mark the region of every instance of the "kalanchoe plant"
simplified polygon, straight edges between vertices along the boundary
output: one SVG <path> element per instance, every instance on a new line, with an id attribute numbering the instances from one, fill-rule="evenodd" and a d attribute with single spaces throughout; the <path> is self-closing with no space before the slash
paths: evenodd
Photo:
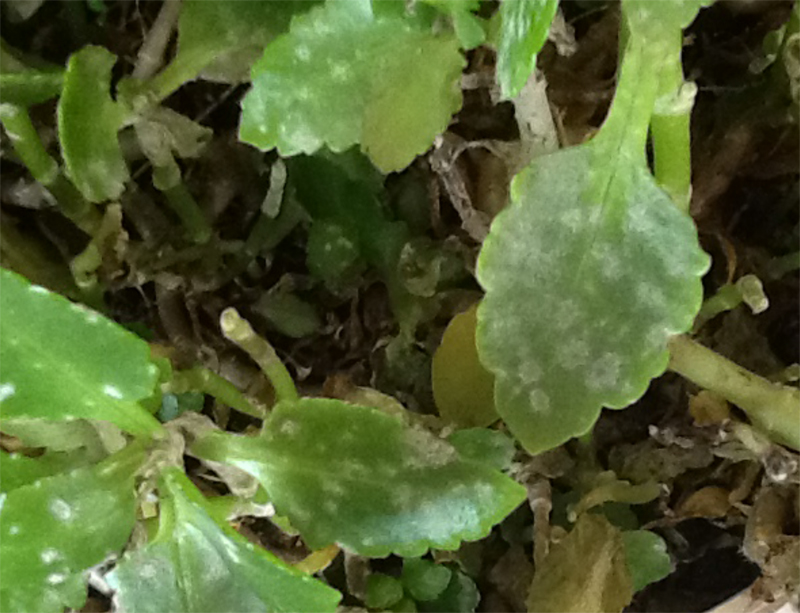
<path id="1" fill-rule="evenodd" d="M 64 606 L 80 608 L 86 597 L 86 571 L 121 552 L 133 530 L 138 503 L 135 491 L 156 479 L 160 499 L 157 534 L 142 548 L 128 552 L 109 578 L 121 606 L 130 611 L 162 610 L 164 606 L 189 611 L 224 610 L 333 611 L 341 595 L 251 543 L 235 532 L 184 474 L 174 439 L 146 408 L 159 376 L 171 376 L 168 368 L 159 369 L 150 357 L 146 343 L 103 316 L 3 270 L 0 274 L 2 380 L 0 384 L 0 416 L 3 428 L 31 446 L 50 446 L 66 436 L 76 440 L 73 454 L 49 453 L 39 458 L 2 453 L 4 507 L 0 513 L 0 554 L 3 558 L 0 598 L 3 610 L 59 611 Z M 332 543 L 366 555 L 423 554 L 431 547 L 456 549 L 462 540 L 480 538 L 524 500 L 525 490 L 462 442 L 453 445 L 426 430 L 380 410 L 329 399 L 298 397 L 292 380 L 270 346 L 230 309 L 223 314 L 223 331 L 249 352 L 270 378 L 280 398 L 257 437 L 217 433 L 199 437 L 192 450 L 202 457 L 237 466 L 253 474 L 263 485 L 278 512 L 289 519 L 309 545 L 319 550 Z M 184 384 L 192 381 L 209 391 L 229 395 L 226 387 L 202 377 L 183 374 Z M 88 434 L 75 434 L 76 419 L 99 431 L 101 443 L 88 444 Z M 52 424 L 47 438 L 35 434 L 44 422 Z M 240 405 L 235 395 L 228 402 Z"/>

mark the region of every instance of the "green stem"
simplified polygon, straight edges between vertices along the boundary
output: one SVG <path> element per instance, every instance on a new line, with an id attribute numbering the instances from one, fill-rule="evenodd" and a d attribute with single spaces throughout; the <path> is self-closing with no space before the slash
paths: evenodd
<path id="1" fill-rule="evenodd" d="M 691 170 L 690 125 L 691 113 L 697 88 L 693 83 L 684 82 L 681 58 L 683 35 L 681 29 L 676 29 L 666 41 L 667 47 L 666 59 L 661 60 L 664 65 L 659 87 L 658 95 L 650 125 L 654 157 L 655 176 L 660 185 L 671 197 L 680 210 L 688 213 L 691 195 Z"/>
<path id="2" fill-rule="evenodd" d="M 169 205 L 179 218 L 189 234 L 190 239 L 197 244 L 207 243 L 212 234 L 211 226 L 197 203 L 184 183 L 181 182 L 172 187 L 163 191 Z"/>
<path id="3" fill-rule="evenodd" d="M 83 230 L 91 234 L 100 222 L 101 218 L 97 209 L 80 195 L 76 188 L 63 176 L 56 161 L 48 154 L 32 122 L 28 110 L 20 106 L 3 103 L 0 107 L 0 119 L 9 136 L 15 151 L 35 180 L 47 188 L 57 200 L 65 215 L 73 221 Z"/>
<path id="4" fill-rule="evenodd" d="M 221 328 L 224 335 L 250 355 L 269 379 L 275 391 L 278 401 L 297 401 L 299 397 L 293 381 L 288 371 L 277 355 L 273 347 L 264 339 L 256 334 L 249 323 L 233 308 L 227 308 L 222 314 L 220 320 Z"/>
<path id="5" fill-rule="evenodd" d="M 169 392 L 178 393 L 190 391 L 198 391 L 212 396 L 227 405 L 241 412 L 260 419 L 265 418 L 265 412 L 254 407 L 247 399 L 232 383 L 206 368 L 200 367 L 195 367 L 189 369 L 174 372 L 172 379 L 168 386 Z"/>
<path id="6" fill-rule="evenodd" d="M 748 305 L 755 315 L 768 309 L 769 303 L 760 280 L 754 275 L 745 275 L 735 282 L 724 285 L 710 298 L 704 302 L 695 320 L 693 330 L 697 331 L 706 323 L 721 313 L 729 311 L 739 306 L 743 302 Z"/>
<path id="7" fill-rule="evenodd" d="M 753 425 L 767 434 L 775 441 L 800 451 L 800 390 L 794 388 L 773 383 L 766 379 L 750 372 L 686 336 L 677 336 L 670 339 L 669 348 L 671 353 L 669 369 L 681 375 L 701 387 L 719 394 L 746 412 Z"/>

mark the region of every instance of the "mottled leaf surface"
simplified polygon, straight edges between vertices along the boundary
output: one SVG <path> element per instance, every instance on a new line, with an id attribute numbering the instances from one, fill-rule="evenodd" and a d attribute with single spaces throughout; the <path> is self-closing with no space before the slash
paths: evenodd
<path id="1" fill-rule="evenodd" d="M 500 6 L 500 19 L 501 23 L 498 46 L 497 75 L 503 97 L 512 98 L 519 93 L 535 69 L 537 55 L 546 41 L 549 29 L 558 7 L 558 0 L 504 0 Z"/>
<path id="2" fill-rule="evenodd" d="M 595 613 L 599 611 L 610 613 L 620 613 L 630 602 L 633 595 L 631 580 L 627 570 L 622 533 L 614 527 L 601 515 L 583 514 L 567 537 L 552 546 L 541 568 L 537 567 L 529 592 L 527 603 L 529 613 Z"/>
<path id="3" fill-rule="evenodd" d="M 511 203 L 496 219 L 479 257 L 478 278 L 487 292 L 478 312 L 478 348 L 482 361 L 496 374 L 495 406 L 516 437 L 534 454 L 556 446 L 591 429 L 602 407 L 622 408 L 642 396 L 651 379 L 664 372 L 668 361 L 667 337 L 688 330 L 703 298 L 700 278 L 708 266 L 708 257 L 701 251 L 693 221 L 675 207 L 642 164 L 620 157 L 610 181 L 597 186 L 599 174 L 607 162 L 599 159 L 592 143 L 539 158 L 513 181 Z"/>
<path id="4" fill-rule="evenodd" d="M 61 612 L 66 607 L 81 609 L 87 597 L 86 581 L 83 572 L 121 549 L 129 538 L 135 519 L 135 507 L 133 469 L 142 458 L 140 454 L 122 461 L 112 458 L 100 465 L 38 480 L 3 494 L 0 516 L 0 556 L 3 562 L 0 566 L 0 610 L 7 611 Z"/>
<path id="5" fill-rule="evenodd" d="M 87 46 L 70 57 L 58 106 L 58 131 L 62 154 L 69 177 L 88 201 L 97 202 L 118 198 L 123 192 L 129 173 L 116 135 L 126 117 L 126 111 L 111 98 L 111 72 L 117 57 L 103 47 Z"/>
<path id="6" fill-rule="evenodd" d="M 117 592 L 116 598 L 119 608 L 130 613 L 159 613 L 163 611 L 180 611 L 186 613 L 245 611 L 254 613 L 335 611 L 341 596 L 338 592 L 319 581 L 291 567 L 271 553 L 252 544 L 231 528 L 215 522 L 202 495 L 181 471 L 174 469 L 164 474 L 161 489 L 161 514 L 159 531 L 154 540 L 143 548 L 127 555 L 106 579 Z"/>
<path id="7" fill-rule="evenodd" d="M 445 129 L 451 117 L 461 107 L 461 94 L 458 83 L 464 63 L 455 35 L 437 35 L 395 12 L 374 13 L 369 1 L 329 2 L 294 19 L 289 33 L 272 41 L 252 70 L 253 87 L 243 100 L 240 139 L 264 150 L 275 148 L 284 156 L 315 152 L 325 145 L 338 153 L 358 143 L 383 172 L 403 169 L 418 155 L 431 146 L 435 136 Z"/>
<path id="8" fill-rule="evenodd" d="M 272 411 L 260 438 L 217 433 L 198 442 L 192 449 L 202 457 L 235 465 L 255 475 L 264 486 L 279 513 L 287 516 L 311 547 L 317 550 L 333 542 L 360 554 L 379 557 L 394 553 L 410 556 L 423 554 L 430 547 L 455 550 L 462 540 L 473 540 L 484 537 L 493 525 L 509 514 L 525 497 L 524 489 L 507 477 L 481 463 L 463 460 L 452 446 L 423 429 L 407 426 L 398 418 L 378 410 L 328 399 L 303 399 L 298 402 L 280 404 Z"/>
<path id="9" fill-rule="evenodd" d="M 148 343 L 98 313 L 30 283 L 21 276 L 3 269 L 0 275 L 0 418 L 37 418 L 60 420 L 81 418 L 110 421 L 124 430 L 139 434 L 151 432 L 159 428 L 159 423 L 136 402 L 152 394 L 158 375 L 156 367 L 150 362 Z"/>

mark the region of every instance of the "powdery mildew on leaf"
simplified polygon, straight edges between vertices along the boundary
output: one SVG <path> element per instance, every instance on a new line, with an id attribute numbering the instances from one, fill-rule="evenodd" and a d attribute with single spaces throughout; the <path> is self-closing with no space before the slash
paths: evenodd
<path id="1" fill-rule="evenodd" d="M 464 60 L 452 35 L 435 36 L 396 14 L 374 15 L 369 2 L 330 2 L 294 19 L 289 33 L 272 42 L 252 71 L 253 87 L 243 101 L 240 139 L 264 150 L 276 147 L 282 156 L 317 152 L 324 144 L 337 153 L 359 143 L 383 172 L 400 170 L 431 145 L 435 136 L 445 129 L 451 117 L 461 107 L 461 94 L 458 83 Z"/>
<path id="2" fill-rule="evenodd" d="M 478 345 L 482 361 L 496 373 L 495 401 L 497 410 L 529 452 L 538 453 L 586 432 L 595 422 L 602 407 L 621 408 L 640 398 L 652 378 L 665 371 L 668 357 L 666 343 L 668 336 L 688 330 L 702 298 L 701 276 L 708 267 L 708 257 L 700 250 L 694 225 L 655 184 L 646 169 L 629 163 L 615 180 L 616 194 L 604 203 L 587 200 L 593 181 L 590 144 L 536 159 L 514 182 L 511 205 L 497 217 L 479 258 L 478 277 L 487 293 L 479 310 Z"/>
<path id="3" fill-rule="evenodd" d="M 428 432 L 406 426 L 399 419 L 374 409 L 328 399 L 301 399 L 298 403 L 283 403 L 274 409 L 260 438 L 216 434 L 198 442 L 192 450 L 206 458 L 230 463 L 255 475 L 265 487 L 279 514 L 288 516 L 312 548 L 321 548 L 333 542 L 360 554 L 381 557 L 393 552 L 403 555 L 421 555 L 430 547 L 455 550 L 462 540 L 480 539 L 524 499 L 524 488 L 482 463 L 463 460 L 452 446 Z"/>
<path id="4" fill-rule="evenodd" d="M 16 488 L 8 493 L 0 513 L 0 557 L 8 562 L 0 565 L 0 609 L 4 611 L 62 611 L 66 607 L 80 609 L 86 600 L 87 590 L 83 572 L 123 547 L 130 535 L 135 519 L 134 483 L 131 469 L 113 465 L 105 467 L 80 468 L 70 473 L 44 478 Z"/>
<path id="5" fill-rule="evenodd" d="M 245 611 L 263 613 L 282 611 L 315 612 L 334 611 L 341 597 L 337 591 L 288 565 L 273 554 L 252 544 L 231 528 L 218 525 L 208 512 L 202 495 L 187 478 L 175 469 L 165 475 L 161 486 L 162 504 L 170 507 L 170 519 L 160 526 L 158 535 L 149 545 L 128 555 L 106 579 L 117 592 L 115 599 L 119 609 L 133 613 L 172 611 L 195 613 L 210 611 Z"/>
<path id="6" fill-rule="evenodd" d="M 0 414 L 4 419 L 23 418 L 39 418 L 57 420 L 82 418 L 111 421 L 123 429 L 133 432 L 146 432 L 158 428 L 158 423 L 136 403 L 151 395 L 157 379 L 157 369 L 150 361 L 148 344 L 114 322 L 83 306 L 70 303 L 67 299 L 28 282 L 23 277 L 2 269 L 0 273 L 0 307 L 3 315 L 0 319 L 0 360 L 2 364 L 2 383 L 0 387 Z"/>

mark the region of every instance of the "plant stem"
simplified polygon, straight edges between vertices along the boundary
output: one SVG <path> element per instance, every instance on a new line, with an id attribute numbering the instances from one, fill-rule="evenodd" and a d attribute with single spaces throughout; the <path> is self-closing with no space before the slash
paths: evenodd
<path id="1" fill-rule="evenodd" d="M 201 367 L 195 367 L 188 369 L 174 372 L 172 379 L 168 387 L 170 392 L 179 393 L 189 391 L 198 391 L 212 396 L 227 405 L 241 412 L 260 419 L 265 418 L 265 412 L 254 407 L 240 391 L 230 382 L 207 368 Z"/>
<path id="2" fill-rule="evenodd" d="M 64 177 L 55 161 L 47 152 L 32 122 L 28 111 L 24 107 L 4 103 L 0 107 L 0 119 L 12 142 L 15 151 L 35 180 L 47 188 L 57 200 L 65 215 L 90 235 L 101 221 L 100 214 L 94 205 L 85 200 L 75 187 Z"/>
<path id="3" fill-rule="evenodd" d="M 146 36 L 139 50 L 135 67 L 132 73 L 132 77 L 138 79 L 148 79 L 157 71 L 161 64 L 164 52 L 169 42 L 174 27 L 180 14 L 181 0 L 170 0 L 163 4 L 155 21 Z"/>
<path id="4" fill-rule="evenodd" d="M 184 183 L 180 182 L 174 186 L 163 191 L 169 205 L 179 218 L 187 230 L 192 241 L 198 244 L 207 243 L 212 234 L 212 229 L 204 214 Z"/>
<path id="5" fill-rule="evenodd" d="M 681 29 L 677 29 L 668 40 L 667 58 L 662 60 L 665 66 L 662 71 L 656 104 L 650 125 L 654 157 L 655 176 L 660 185 L 671 197 L 680 210 L 688 213 L 691 195 L 691 173 L 690 120 L 694 99 L 697 89 L 695 85 L 684 81 L 681 59 L 683 36 Z"/>
<path id="6" fill-rule="evenodd" d="M 226 338 L 232 341 L 248 353 L 266 375 L 274 388 L 278 401 L 297 401 L 299 397 L 293 381 L 288 371 L 277 355 L 273 347 L 264 339 L 256 334 L 249 323 L 239 315 L 235 308 L 226 308 L 220 318 L 221 329 Z"/>
<path id="7" fill-rule="evenodd" d="M 752 424 L 770 436 L 773 440 L 800 451 L 800 390 L 794 388 L 773 383 L 766 379 L 750 372 L 686 336 L 676 336 L 669 341 L 669 348 L 671 353 L 669 369 L 683 376 L 697 385 L 720 395 L 746 412 Z"/>

